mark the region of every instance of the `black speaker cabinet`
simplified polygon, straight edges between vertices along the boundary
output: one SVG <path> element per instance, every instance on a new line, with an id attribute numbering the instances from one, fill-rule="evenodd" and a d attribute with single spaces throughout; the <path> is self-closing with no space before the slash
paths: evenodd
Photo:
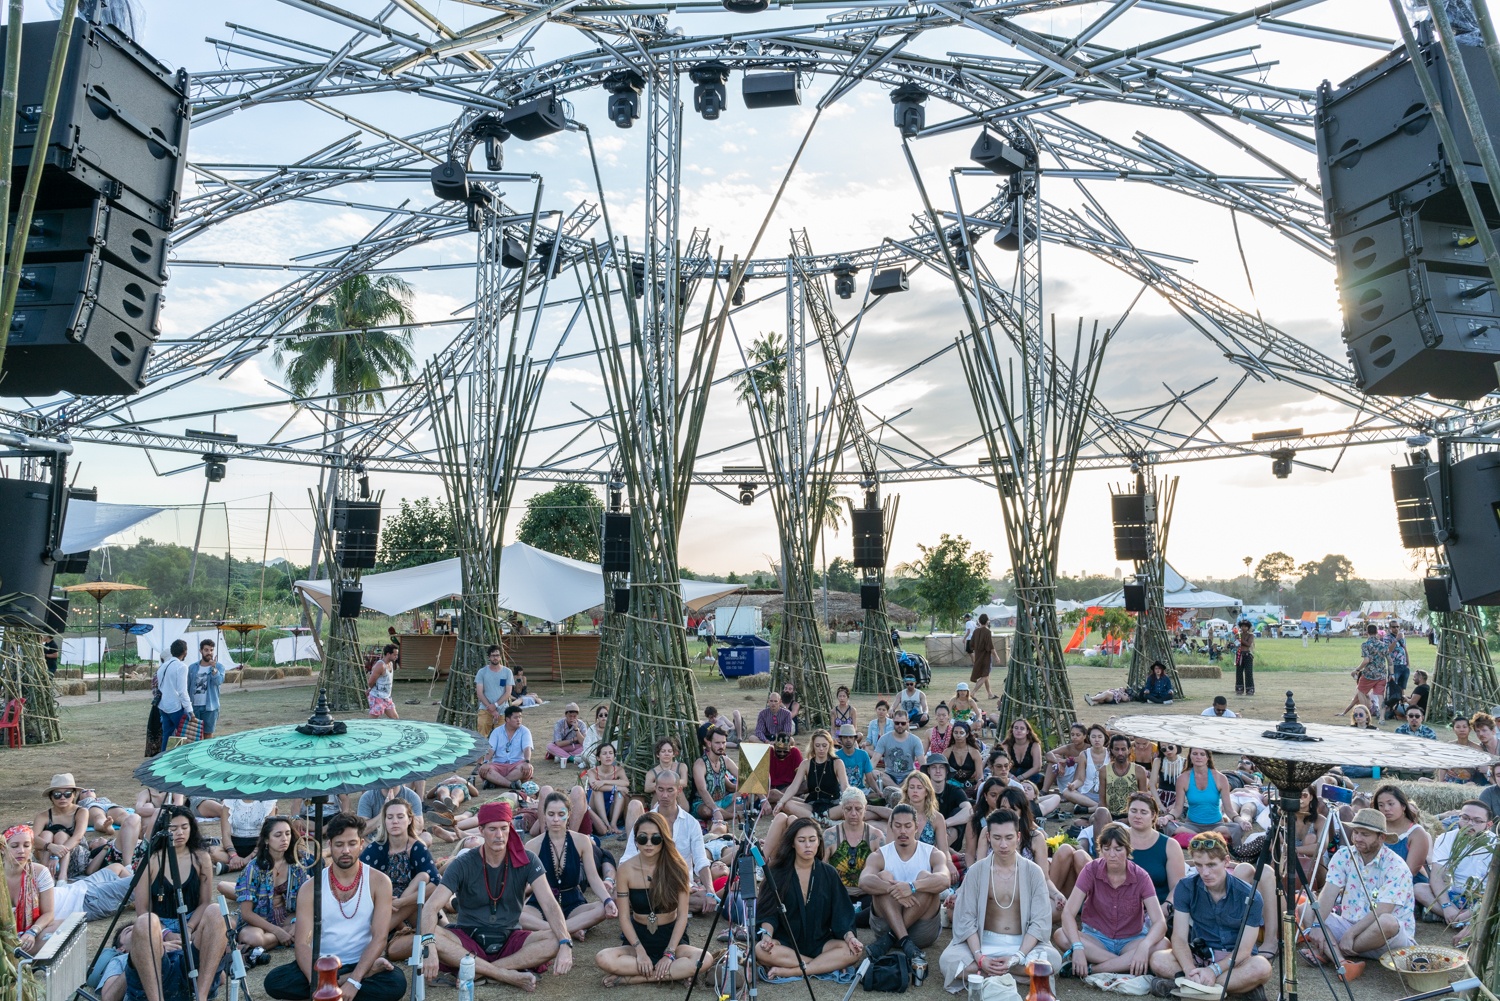
<path id="1" fill-rule="evenodd" d="M 871 294 L 878 296 L 908 291 L 909 287 L 909 280 L 905 271 L 900 268 L 891 268 L 876 272 L 872 280 L 871 289 Z"/>
<path id="2" fill-rule="evenodd" d="M 560 101 L 554 95 L 525 102 L 502 113 L 501 126 L 512 135 L 527 141 L 534 140 L 563 131 L 567 123 L 566 114 Z"/>
<path id="3" fill-rule="evenodd" d="M 1115 556 L 1117 560 L 1137 562 L 1147 560 L 1151 558 L 1150 533 L 1148 526 L 1142 525 L 1123 525 L 1117 524 L 1113 527 Z"/>
<path id="4" fill-rule="evenodd" d="M 169 246 L 166 231 L 112 206 L 103 198 L 88 192 L 88 198 L 80 204 L 61 204 L 37 209 L 33 215 L 26 243 L 26 262 L 31 263 L 62 260 L 84 259 L 94 254 L 157 285 L 166 284 Z M 14 239 L 15 214 L 11 213 L 8 226 L 10 237 Z"/>
<path id="5" fill-rule="evenodd" d="M 1128 493 L 1111 494 L 1111 506 L 1112 520 L 1115 525 L 1154 525 L 1156 518 L 1154 494 Z"/>
<path id="6" fill-rule="evenodd" d="M 1460 603 L 1454 591 L 1452 578 L 1447 576 L 1424 577 L 1424 592 L 1427 605 L 1430 612 L 1451 612 L 1460 608 Z"/>
<path id="7" fill-rule="evenodd" d="M 1500 605 L 1500 453 L 1490 452 L 1475 455 L 1449 467 L 1449 532 L 1444 544 L 1455 591 L 1464 605 Z M 1440 507 L 1439 476 L 1428 478 L 1428 489 L 1435 508 Z"/>
<path id="8" fill-rule="evenodd" d="M 1123 587 L 1124 608 L 1128 612 L 1141 613 L 1147 611 L 1147 590 L 1144 584 L 1125 583 Z"/>
<path id="9" fill-rule="evenodd" d="M 852 513 L 853 559 L 852 565 L 858 569 L 881 569 L 885 564 L 884 537 L 884 512 L 880 510 L 865 510 L 855 509 Z"/>
<path id="10" fill-rule="evenodd" d="M 745 74 L 742 81 L 742 95 L 745 106 L 749 109 L 795 106 L 801 104 L 801 94 L 798 74 L 793 71 Z"/>
<path id="11" fill-rule="evenodd" d="M 65 554 L 55 563 L 55 574 L 86 574 L 92 550 L 86 550 L 74 553 Z"/>
<path id="12" fill-rule="evenodd" d="M 1343 290 L 1411 266 L 1413 262 L 1420 262 L 1440 270 L 1485 272 L 1483 253 L 1474 228 L 1467 220 L 1445 222 L 1414 212 L 1406 211 L 1371 225 L 1337 234 L 1334 241 L 1338 282 Z M 1500 240 L 1500 229 L 1494 235 Z"/>
<path id="13" fill-rule="evenodd" d="M 1026 156 L 1000 137 L 985 130 L 976 141 L 971 150 L 970 159 L 997 174 L 1004 176 L 1011 176 L 1025 169 L 1029 163 Z"/>
<path id="14" fill-rule="evenodd" d="M 607 573 L 629 573 L 631 569 L 631 521 L 629 513 L 617 512 L 606 512 L 603 521 L 602 572 Z"/>
<path id="15" fill-rule="evenodd" d="M 44 632 L 56 636 L 65 632 L 70 611 L 70 594 L 55 591 L 46 604 L 44 619 Z"/>
<path id="16" fill-rule="evenodd" d="M 118 29 L 75 19 L 69 26 L 72 35 L 53 129 L 45 148 L 45 188 L 71 181 L 100 193 L 158 229 L 170 229 L 176 213 L 186 158 L 189 112 L 188 73 L 169 70 Z M 38 21 L 24 24 L 18 96 L 19 111 L 14 164 L 16 178 L 23 176 L 37 146 L 38 119 L 59 21 Z M 4 52 L 7 29 L 0 29 L 0 52 Z"/>
<path id="17" fill-rule="evenodd" d="M 337 499 L 335 503 L 333 513 L 333 527 L 335 531 L 375 534 L 379 531 L 381 516 L 381 505 L 379 501 L 367 500 L 351 500 Z"/>
<path id="18" fill-rule="evenodd" d="M 861 584 L 860 595 L 860 606 L 862 610 L 880 610 L 882 587 L 878 584 Z"/>
<path id="19" fill-rule="evenodd" d="M 347 531 L 338 534 L 336 541 L 335 558 L 339 566 L 346 569 L 358 569 L 365 570 L 374 569 L 377 563 L 378 535 L 372 532 Z"/>
<path id="20" fill-rule="evenodd" d="M 6 544 L 0 547 L 0 597 L 0 624 L 40 629 L 45 621 L 45 606 L 52 593 L 54 566 L 46 554 L 51 511 L 51 486 L 44 482 L 3 477 L 0 481 L 0 524 L 5 525 Z"/>
<path id="21" fill-rule="evenodd" d="M 340 593 L 338 615 L 343 619 L 358 619 L 362 610 L 363 592 L 362 587 L 344 587 Z"/>
<path id="22" fill-rule="evenodd" d="M 612 609 L 615 614 L 628 614 L 630 607 L 630 590 L 628 587 L 612 588 Z"/>
<path id="23" fill-rule="evenodd" d="M 1426 482 L 1428 471 L 1436 473 L 1437 466 L 1423 464 L 1418 465 L 1392 466 L 1391 471 L 1392 489 L 1396 508 L 1398 528 L 1402 546 L 1411 549 L 1435 548 L 1438 544 L 1433 508 Z"/>
<path id="24" fill-rule="evenodd" d="M 1427 200 L 1432 208 L 1456 209 L 1454 220 L 1466 218 L 1453 178 L 1457 170 L 1466 170 L 1481 189 L 1481 200 L 1491 212 L 1494 208 L 1475 146 L 1458 102 L 1451 74 L 1439 45 L 1427 43 L 1421 54 L 1438 90 L 1440 102 L 1456 135 L 1457 150 L 1444 149 L 1405 49 L 1400 47 L 1333 89 L 1326 81 L 1318 90 L 1315 130 L 1325 209 L 1330 220 L 1349 215 L 1360 227 L 1394 212 L 1393 201 L 1417 203 Z M 1500 90 L 1482 47 L 1460 46 L 1490 136 L 1500 138 Z"/>

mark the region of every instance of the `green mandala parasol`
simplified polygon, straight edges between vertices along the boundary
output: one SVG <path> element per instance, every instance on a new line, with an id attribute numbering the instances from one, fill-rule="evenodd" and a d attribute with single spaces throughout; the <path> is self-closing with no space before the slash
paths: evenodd
<path id="1" fill-rule="evenodd" d="M 331 796 L 417 780 L 453 770 L 480 758 L 488 746 L 476 733 L 447 725 L 407 720 L 331 720 L 323 699 L 309 724 L 266 727 L 181 745 L 137 767 L 134 775 L 147 787 L 186 795 L 259 799 Z"/>

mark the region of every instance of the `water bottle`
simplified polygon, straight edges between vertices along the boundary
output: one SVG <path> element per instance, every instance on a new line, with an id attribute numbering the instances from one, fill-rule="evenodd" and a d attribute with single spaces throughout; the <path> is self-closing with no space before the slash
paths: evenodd
<path id="1" fill-rule="evenodd" d="M 984 977 L 978 974 L 972 974 L 967 977 L 967 995 L 968 1001 L 982 1001 L 984 981 Z"/>
<path id="2" fill-rule="evenodd" d="M 457 981 L 458 1001 L 474 1001 L 475 985 L 475 965 L 474 956 L 466 954 L 460 962 Z"/>

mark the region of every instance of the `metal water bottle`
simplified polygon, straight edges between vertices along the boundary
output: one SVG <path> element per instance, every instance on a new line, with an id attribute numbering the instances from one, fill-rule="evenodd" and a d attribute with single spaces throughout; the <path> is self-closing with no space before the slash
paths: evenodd
<path id="1" fill-rule="evenodd" d="M 474 1001 L 475 987 L 475 963 L 473 955 L 465 955 L 461 961 L 459 967 L 457 981 L 458 1001 Z"/>

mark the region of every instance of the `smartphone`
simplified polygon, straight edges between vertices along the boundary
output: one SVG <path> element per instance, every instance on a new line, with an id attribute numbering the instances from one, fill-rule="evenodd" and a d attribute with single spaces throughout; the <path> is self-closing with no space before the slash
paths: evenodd
<path id="1" fill-rule="evenodd" d="M 1320 788 L 1320 795 L 1325 801 L 1346 804 L 1352 804 L 1354 791 L 1335 784 L 1323 784 Z"/>

